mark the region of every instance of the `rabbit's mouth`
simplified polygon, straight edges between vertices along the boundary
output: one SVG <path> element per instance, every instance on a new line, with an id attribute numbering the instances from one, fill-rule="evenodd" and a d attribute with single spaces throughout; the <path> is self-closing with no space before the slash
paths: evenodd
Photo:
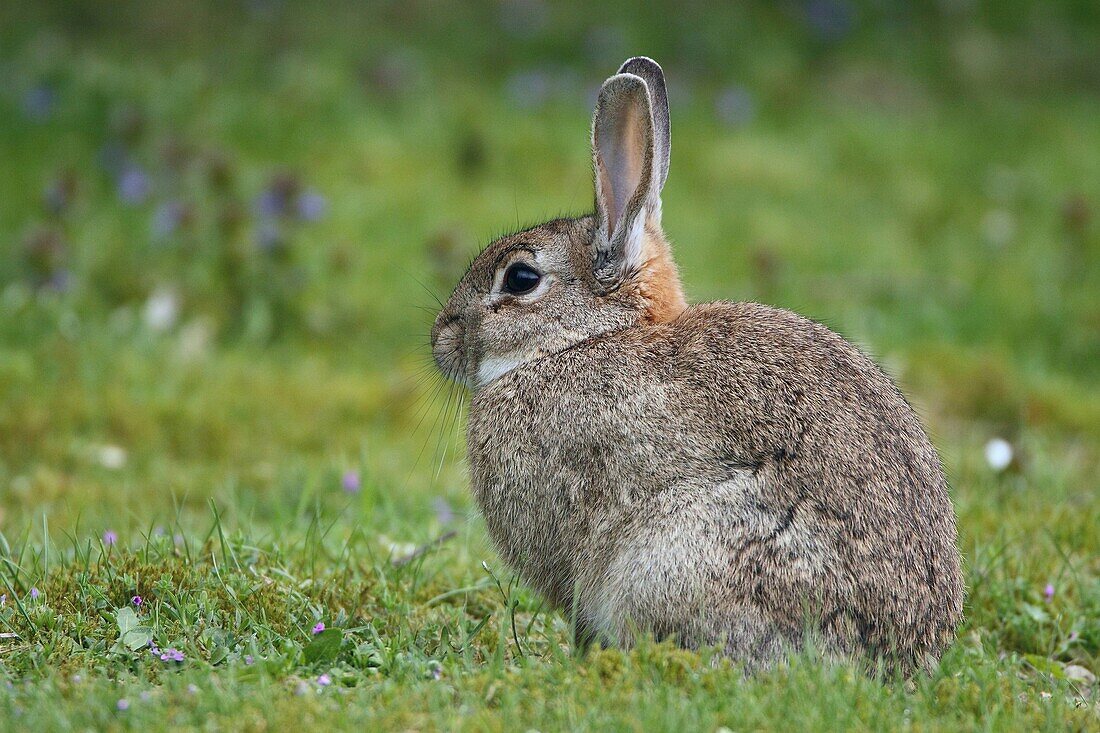
<path id="1" fill-rule="evenodd" d="M 432 349 L 434 361 L 439 369 L 446 378 L 469 389 L 476 390 L 481 388 L 529 360 L 512 354 L 501 356 L 492 356 L 486 355 L 479 359 L 475 353 L 471 359 L 471 354 L 465 343 L 465 329 L 461 317 L 450 317 L 438 321 L 433 328 L 432 339 Z"/>

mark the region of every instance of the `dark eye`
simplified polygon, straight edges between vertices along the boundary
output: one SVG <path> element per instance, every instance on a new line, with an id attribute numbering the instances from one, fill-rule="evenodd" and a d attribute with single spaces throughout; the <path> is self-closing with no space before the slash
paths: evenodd
<path id="1" fill-rule="evenodd" d="M 529 292 L 537 286 L 541 278 L 540 274 L 528 265 L 521 263 L 516 263 L 509 266 L 504 274 L 503 285 L 504 291 L 513 294 L 524 294 Z"/>

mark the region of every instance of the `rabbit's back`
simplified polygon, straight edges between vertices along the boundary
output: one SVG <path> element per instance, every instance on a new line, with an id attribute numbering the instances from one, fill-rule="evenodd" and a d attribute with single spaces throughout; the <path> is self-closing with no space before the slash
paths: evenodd
<path id="1" fill-rule="evenodd" d="M 468 443 L 474 489 L 494 542 L 523 575 L 594 634 L 622 637 L 637 627 L 689 643 L 722 643 L 750 663 L 773 657 L 785 642 L 798 643 L 807 624 L 819 631 L 826 646 L 843 651 L 864 651 L 920 666 L 942 653 L 960 617 L 962 588 L 953 514 L 938 457 L 900 391 L 866 356 L 831 330 L 786 311 L 751 303 L 716 303 L 691 307 L 671 323 L 627 329 L 595 338 L 517 369 L 475 394 L 470 411 Z"/>

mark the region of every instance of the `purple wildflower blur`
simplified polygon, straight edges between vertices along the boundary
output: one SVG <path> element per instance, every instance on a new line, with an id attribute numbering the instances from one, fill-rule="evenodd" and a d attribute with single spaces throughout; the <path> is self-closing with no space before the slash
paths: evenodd
<path id="1" fill-rule="evenodd" d="M 40 85 L 34 87 L 26 92 L 23 99 L 23 109 L 26 116 L 37 122 L 46 121 L 52 114 L 57 102 L 57 94 L 50 86 Z"/>
<path id="2" fill-rule="evenodd" d="M 308 189 L 299 195 L 296 201 L 296 211 L 298 218 L 304 221 L 316 221 L 324 217 L 327 211 L 328 204 L 326 198 L 314 189 Z"/>
<path id="3" fill-rule="evenodd" d="M 126 204 L 140 204 L 149 196 L 150 185 L 149 177 L 142 169 L 134 165 L 130 165 L 122 170 L 118 178 L 117 185 L 119 198 Z"/>
<path id="4" fill-rule="evenodd" d="M 353 470 L 348 470 L 344 472 L 341 481 L 342 487 L 345 492 L 351 494 L 357 494 L 361 488 L 361 481 L 359 473 Z"/>
<path id="5" fill-rule="evenodd" d="M 116 532 L 110 529 L 108 529 L 103 533 L 102 538 L 103 544 L 108 547 L 113 546 L 118 542 L 118 536 Z"/>
<path id="6" fill-rule="evenodd" d="M 312 634 L 315 635 L 319 634 L 325 630 L 325 624 L 322 622 L 318 622 L 312 629 Z"/>

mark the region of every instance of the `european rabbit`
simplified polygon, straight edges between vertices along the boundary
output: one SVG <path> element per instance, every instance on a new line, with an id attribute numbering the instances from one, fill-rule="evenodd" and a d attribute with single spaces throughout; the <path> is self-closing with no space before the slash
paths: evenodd
<path id="1" fill-rule="evenodd" d="M 669 121 L 663 73 L 655 61 L 634 57 L 603 84 L 592 124 L 595 214 L 556 220 L 495 241 L 477 257 L 435 322 L 431 340 L 440 370 L 472 391 L 466 436 L 472 487 L 494 544 L 523 578 L 574 619 L 579 640 L 628 645 L 639 632 L 674 638 L 686 646 L 717 645 L 752 669 L 770 663 L 812 638 L 830 653 L 863 655 L 906 670 L 931 667 L 949 644 L 960 619 L 963 589 L 954 515 L 940 461 L 912 409 L 888 377 L 854 346 L 825 327 L 790 312 L 754 303 L 686 304 L 668 242 L 662 233 L 660 195 L 669 167 Z"/>

